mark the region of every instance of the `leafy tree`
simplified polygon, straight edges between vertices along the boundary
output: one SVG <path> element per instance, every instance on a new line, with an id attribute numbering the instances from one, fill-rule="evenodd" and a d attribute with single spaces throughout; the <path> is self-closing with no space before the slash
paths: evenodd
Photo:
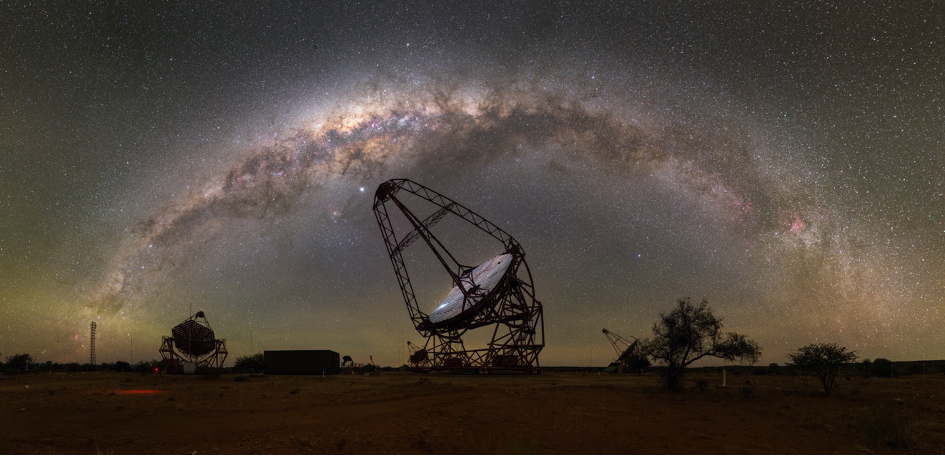
<path id="1" fill-rule="evenodd" d="M 799 371 L 815 377 L 821 381 L 826 394 L 831 394 L 837 376 L 843 363 L 853 363 L 857 358 L 856 353 L 848 351 L 845 347 L 841 347 L 834 343 L 821 343 L 807 345 L 788 355 L 792 363 Z"/>
<path id="2" fill-rule="evenodd" d="M 761 350 L 757 343 L 733 332 L 725 333 L 721 332 L 722 320 L 714 315 L 708 304 L 708 300 L 704 299 L 697 305 L 693 305 L 689 298 L 678 300 L 676 308 L 668 314 L 660 314 L 660 319 L 653 326 L 654 337 L 643 341 L 643 353 L 665 367 L 661 373 L 666 387 L 671 390 L 678 389 L 685 368 L 697 360 L 707 357 L 713 357 L 731 361 L 754 363 L 760 355 Z"/>
<path id="3" fill-rule="evenodd" d="M 256 354 L 237 357 L 234 366 L 235 369 L 243 371 L 258 372 L 264 371 L 266 367 L 264 353 L 256 353 Z"/>
<path id="4" fill-rule="evenodd" d="M 31 355 L 27 354 L 15 354 L 17 355 L 8 356 L 6 359 L 7 361 L 5 365 L 7 368 L 14 369 L 26 369 L 29 364 L 33 362 Z"/>
<path id="5" fill-rule="evenodd" d="M 645 353 L 637 352 L 628 358 L 628 366 L 637 371 L 638 375 L 642 375 L 643 370 L 651 366 L 651 362 Z"/>

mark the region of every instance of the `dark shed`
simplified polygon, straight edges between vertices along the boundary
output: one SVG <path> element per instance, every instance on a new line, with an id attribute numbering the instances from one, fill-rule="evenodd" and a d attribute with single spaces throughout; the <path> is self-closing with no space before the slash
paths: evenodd
<path id="1" fill-rule="evenodd" d="M 338 353 L 330 350 L 281 350 L 279 351 L 265 351 L 264 356 L 266 364 L 266 373 L 276 375 L 303 375 L 340 374 L 340 358 Z"/>

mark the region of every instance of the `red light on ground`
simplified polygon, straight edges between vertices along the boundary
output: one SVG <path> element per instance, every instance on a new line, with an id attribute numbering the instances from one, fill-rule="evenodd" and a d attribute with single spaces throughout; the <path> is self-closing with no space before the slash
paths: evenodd
<path id="1" fill-rule="evenodd" d="M 161 390 L 120 390 L 115 392 L 120 395 L 132 395 L 153 394 L 157 394 L 165 392 Z"/>

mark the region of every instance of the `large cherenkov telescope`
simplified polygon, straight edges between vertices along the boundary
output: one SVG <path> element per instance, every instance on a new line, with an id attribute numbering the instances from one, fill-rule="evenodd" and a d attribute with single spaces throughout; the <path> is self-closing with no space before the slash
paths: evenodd
<path id="1" fill-rule="evenodd" d="M 373 207 L 403 296 L 415 328 L 427 340 L 422 348 L 414 346 L 409 360 L 414 369 L 443 369 L 516 370 L 528 373 L 540 373 L 538 356 L 544 345 L 542 305 L 535 297 L 531 274 L 525 259 L 524 251 L 517 241 L 500 228 L 464 206 L 418 183 L 404 179 L 394 179 L 383 183 L 377 188 Z M 435 306 L 423 305 L 417 301 L 402 253 L 418 239 L 431 249 L 451 279 L 453 286 L 444 300 Z M 430 229 L 447 216 L 455 216 L 471 224 L 495 240 L 494 257 L 478 265 L 468 265 L 457 259 Z M 467 331 L 486 327 L 492 329 L 492 337 L 486 348 L 466 349 L 462 337 Z M 406 192 L 434 205 L 437 209 L 422 220 L 404 204 L 402 197 Z M 395 210 L 403 214 L 411 227 L 401 236 L 397 236 L 388 211 Z M 429 314 L 422 309 L 431 307 Z"/>
<path id="2" fill-rule="evenodd" d="M 228 354 L 224 339 L 217 339 L 203 311 L 199 311 L 173 328 L 172 329 L 172 337 L 162 337 L 162 347 L 158 350 L 163 359 L 167 361 L 169 373 L 193 373 L 196 366 L 205 366 L 213 368 L 221 368 Z"/>

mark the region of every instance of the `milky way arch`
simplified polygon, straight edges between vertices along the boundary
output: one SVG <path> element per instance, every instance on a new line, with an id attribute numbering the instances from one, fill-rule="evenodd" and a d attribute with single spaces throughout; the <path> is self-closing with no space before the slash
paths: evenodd
<path id="1" fill-rule="evenodd" d="M 108 266 L 85 303 L 83 314 L 108 316 L 128 313 L 180 264 L 188 245 L 215 234 L 236 219 L 275 219 L 293 213 L 301 198 L 341 178 L 371 183 L 393 177 L 405 164 L 424 173 L 447 173 L 478 167 L 522 154 L 525 148 L 560 155 L 557 161 L 585 163 L 609 176 L 646 174 L 702 206 L 769 262 L 788 264 L 784 267 L 839 284 L 839 294 L 860 294 L 865 279 L 852 252 L 862 236 L 812 185 L 784 177 L 792 173 L 775 163 L 791 163 L 783 158 L 789 151 L 770 149 L 734 124 L 714 124 L 654 114 L 607 109 L 555 94 L 538 92 L 528 96 L 449 97 L 441 93 L 414 95 L 404 102 L 388 96 L 384 102 L 365 97 L 284 132 L 274 144 L 252 148 L 228 170 L 192 187 L 198 189 L 140 221 L 108 261 Z M 850 310 L 837 307 L 831 315 L 849 314 Z M 798 158 L 793 165 L 802 170 L 807 166 Z M 820 260 L 805 262 L 812 255 Z"/>

